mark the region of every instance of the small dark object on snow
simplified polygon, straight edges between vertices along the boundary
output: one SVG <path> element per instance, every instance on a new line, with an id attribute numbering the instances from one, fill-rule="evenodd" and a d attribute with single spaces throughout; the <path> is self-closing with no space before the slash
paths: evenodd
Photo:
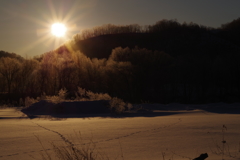
<path id="1" fill-rule="evenodd" d="M 198 157 L 192 160 L 205 160 L 208 156 L 207 152 L 206 154 L 205 152 L 204 154 L 202 154 Z"/>

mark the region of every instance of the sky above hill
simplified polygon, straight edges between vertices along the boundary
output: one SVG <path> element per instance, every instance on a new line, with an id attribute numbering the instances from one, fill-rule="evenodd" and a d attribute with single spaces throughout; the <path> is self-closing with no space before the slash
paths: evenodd
<path id="1" fill-rule="evenodd" d="M 17 53 L 24 57 L 32 57 L 46 52 L 52 50 L 64 42 L 72 38 L 73 35 L 79 33 L 84 29 L 91 28 L 105 24 L 125 25 L 130 24 L 151 25 L 160 20 L 165 19 L 169 20 L 174 19 L 181 23 L 186 22 L 192 22 L 203 25 L 217 28 L 224 24 L 240 17 L 240 12 L 239 8 L 240 4 L 240 0 L 233 0 L 229 1 L 225 0 L 165 0 L 40 0 L 0 0 L 0 34 L 1 38 L 0 43 L 0 50 Z M 61 38 L 53 36 L 50 32 L 51 25 L 56 22 L 60 22 L 65 24 L 67 28 L 66 36 Z"/>

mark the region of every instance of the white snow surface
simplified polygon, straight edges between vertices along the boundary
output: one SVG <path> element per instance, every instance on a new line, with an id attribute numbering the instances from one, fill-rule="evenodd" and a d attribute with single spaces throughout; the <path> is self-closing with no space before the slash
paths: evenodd
<path id="1" fill-rule="evenodd" d="M 224 159 L 231 160 L 233 159 L 240 160 L 240 116 L 239 112 L 240 104 L 236 103 L 232 104 L 216 103 L 218 104 L 193 105 L 173 104 L 166 105 L 154 104 L 143 104 L 138 106 L 145 109 L 154 111 L 130 116 L 113 117 L 109 116 L 96 116 L 69 118 L 58 118 L 50 117 L 30 119 L 21 112 L 11 108 L 0 109 L 0 160 L 23 160 L 36 158 L 41 159 L 41 153 L 43 153 L 43 148 L 36 137 L 38 137 L 47 151 L 54 155 L 51 145 L 52 143 L 64 146 L 63 139 L 67 139 L 78 146 L 91 142 L 96 144 L 96 151 L 112 159 L 137 160 L 153 160 L 170 159 L 172 160 L 193 159 L 204 153 L 208 153 L 209 157 L 205 160 L 217 160 Z M 223 146 L 222 140 L 227 141 L 224 144 L 224 152 L 217 151 L 219 145 L 221 150 Z M 223 132 L 223 125 L 227 127 Z M 75 136 L 79 131 L 81 135 Z"/>

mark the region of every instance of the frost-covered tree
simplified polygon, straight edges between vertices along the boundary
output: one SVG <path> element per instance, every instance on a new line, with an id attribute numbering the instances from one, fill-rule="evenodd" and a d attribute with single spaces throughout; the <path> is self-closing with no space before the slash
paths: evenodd
<path id="1" fill-rule="evenodd" d="M 21 65 L 18 60 L 17 60 L 13 58 L 5 57 L 0 59 L 0 73 L 4 78 L 6 80 L 7 84 L 8 93 L 10 93 L 12 88 L 13 83 L 17 76 L 21 68 Z"/>

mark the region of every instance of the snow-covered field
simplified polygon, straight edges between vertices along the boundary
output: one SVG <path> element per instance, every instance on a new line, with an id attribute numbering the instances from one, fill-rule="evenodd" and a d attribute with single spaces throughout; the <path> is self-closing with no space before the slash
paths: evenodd
<path id="1" fill-rule="evenodd" d="M 83 118 L 66 118 L 61 119 L 55 118 L 39 118 L 29 119 L 20 112 L 13 109 L 0 109 L 0 160 L 41 159 L 40 153 L 43 153 L 43 148 L 38 140 L 38 137 L 45 148 L 49 153 L 53 154 L 51 143 L 62 145 L 67 145 L 62 142 L 68 140 L 79 146 L 84 143 L 92 143 L 96 144 L 96 151 L 112 159 L 137 160 L 152 160 L 171 159 L 175 160 L 196 158 L 203 153 L 208 153 L 209 157 L 206 160 L 235 159 L 240 159 L 240 119 L 239 108 L 240 104 L 229 105 L 230 109 L 226 109 L 227 104 L 194 105 L 190 106 L 174 104 L 170 105 L 145 105 L 144 108 L 153 109 L 154 113 L 144 113 L 131 116 L 118 117 L 100 116 L 91 116 Z M 221 142 L 226 140 L 226 144 Z M 224 152 L 220 150 L 224 147 Z M 159 106 L 160 109 L 156 110 Z M 81 136 L 77 133 L 80 132 Z"/>

